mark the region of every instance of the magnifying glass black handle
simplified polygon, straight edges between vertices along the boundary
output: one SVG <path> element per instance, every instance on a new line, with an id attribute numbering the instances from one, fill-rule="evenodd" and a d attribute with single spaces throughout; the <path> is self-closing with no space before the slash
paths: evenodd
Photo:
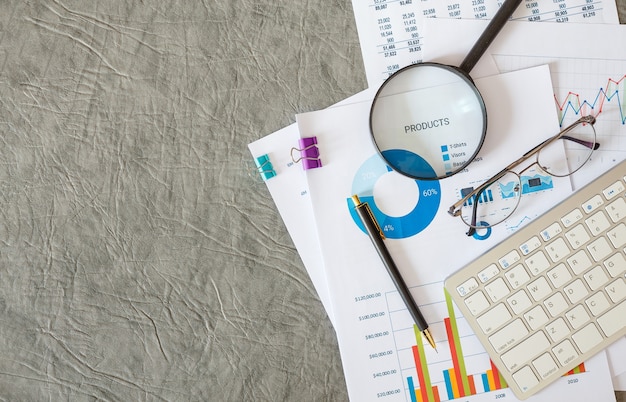
<path id="1" fill-rule="evenodd" d="M 459 67 L 463 71 L 469 75 L 470 72 L 489 46 L 523 0 L 505 0 L 492 19 L 463 61 Z"/>

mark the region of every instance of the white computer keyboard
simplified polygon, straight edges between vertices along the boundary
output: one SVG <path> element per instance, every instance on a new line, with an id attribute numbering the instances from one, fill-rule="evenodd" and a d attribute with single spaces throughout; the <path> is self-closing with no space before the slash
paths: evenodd
<path id="1" fill-rule="evenodd" d="M 517 397 L 523 400 L 543 388 L 613 342 L 626 334 L 626 161 L 624 161 L 466 266 L 446 279 L 445 287 Z"/>

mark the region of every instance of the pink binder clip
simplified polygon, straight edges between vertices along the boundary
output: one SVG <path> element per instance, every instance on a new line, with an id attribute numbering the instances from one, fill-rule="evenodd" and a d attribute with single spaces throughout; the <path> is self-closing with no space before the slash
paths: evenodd
<path id="1" fill-rule="evenodd" d="M 299 140 L 299 148 L 292 148 L 291 151 L 292 160 L 296 163 L 302 162 L 303 169 L 306 170 L 322 167 L 322 163 L 320 157 L 319 149 L 317 146 L 317 137 L 313 136 L 314 137 L 306 137 Z M 296 158 L 294 156 L 294 151 L 300 151 L 300 157 Z"/>

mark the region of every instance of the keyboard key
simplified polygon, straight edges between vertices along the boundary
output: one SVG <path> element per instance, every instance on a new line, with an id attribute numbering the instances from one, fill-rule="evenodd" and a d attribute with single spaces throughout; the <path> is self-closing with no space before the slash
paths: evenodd
<path id="1" fill-rule="evenodd" d="M 483 291 L 478 291 L 465 299 L 465 303 L 471 313 L 475 316 L 482 312 L 490 306 L 490 304 L 484 295 Z"/>
<path id="2" fill-rule="evenodd" d="M 558 292 L 553 295 L 547 298 L 544 302 L 545 306 L 552 317 L 555 317 L 559 315 L 568 307 L 568 303 L 560 292 Z"/>
<path id="3" fill-rule="evenodd" d="M 613 250 L 606 239 L 607 238 L 601 237 L 591 243 L 587 248 L 591 254 L 593 259 L 597 262 L 601 261 L 604 258 L 610 254 Z"/>
<path id="4" fill-rule="evenodd" d="M 549 347 L 550 343 L 543 331 L 540 331 L 535 333 L 523 341 L 518 344 L 508 351 L 501 355 L 501 358 L 507 368 L 512 371 L 523 365 L 528 361 Z"/>
<path id="5" fill-rule="evenodd" d="M 537 236 L 533 236 L 525 242 L 519 247 L 522 252 L 523 255 L 527 255 L 537 249 L 542 245 L 541 241 Z"/>
<path id="6" fill-rule="evenodd" d="M 535 301 L 539 301 L 548 295 L 553 291 L 545 278 L 546 277 L 539 277 L 538 279 L 528 285 L 527 288 Z"/>
<path id="7" fill-rule="evenodd" d="M 590 199 L 586 202 L 582 204 L 582 208 L 584 212 L 588 214 L 592 212 L 602 205 L 604 203 L 603 199 L 600 195 L 596 195 Z"/>
<path id="8" fill-rule="evenodd" d="M 554 288 L 560 288 L 566 283 L 570 281 L 572 277 L 569 270 L 565 264 L 561 263 L 554 268 L 547 272 L 547 275 L 551 282 Z"/>
<path id="9" fill-rule="evenodd" d="M 597 345 L 603 340 L 603 336 L 599 332 L 594 323 L 591 323 L 576 333 L 572 335 L 572 338 L 581 352 L 584 353 L 590 350 Z"/>
<path id="10" fill-rule="evenodd" d="M 610 305 L 606 297 L 602 292 L 598 292 L 589 297 L 585 302 L 593 316 L 597 316 L 607 309 Z"/>
<path id="11" fill-rule="evenodd" d="M 597 321 L 605 335 L 608 337 L 623 329 L 626 325 L 624 322 L 624 317 L 626 317 L 626 301 L 624 301 L 619 304 L 597 319 Z"/>
<path id="12" fill-rule="evenodd" d="M 583 216 L 581 212 L 578 208 L 576 208 L 561 218 L 561 221 L 566 228 L 570 227 L 571 226 L 582 218 Z"/>
<path id="13" fill-rule="evenodd" d="M 591 232 L 594 237 L 606 230 L 610 227 L 610 223 L 608 219 L 605 214 L 601 210 L 593 215 L 589 218 L 585 220 L 585 223 Z"/>
<path id="14" fill-rule="evenodd" d="M 552 349 L 553 352 L 560 364 L 564 366 L 577 358 L 578 353 L 570 341 L 569 342 L 568 338 Z"/>
<path id="15" fill-rule="evenodd" d="M 544 241 L 548 241 L 558 235 L 562 232 L 562 228 L 557 222 L 553 223 L 553 224 L 541 231 L 541 235 Z"/>
<path id="16" fill-rule="evenodd" d="M 619 302 L 626 297 L 626 284 L 622 278 L 619 278 L 605 288 L 605 289 L 611 300 L 615 303 Z"/>
<path id="17" fill-rule="evenodd" d="M 626 224 L 622 223 L 607 232 L 607 236 L 615 248 L 618 248 L 626 244 Z"/>
<path id="18" fill-rule="evenodd" d="M 576 279 L 576 280 L 563 288 L 564 292 L 567 297 L 571 303 L 575 303 L 583 298 L 588 295 L 588 291 L 581 279 Z"/>
<path id="19" fill-rule="evenodd" d="M 590 318 L 583 305 L 579 305 L 574 308 L 566 313 L 565 316 L 573 329 L 577 329 L 589 321 Z"/>
<path id="20" fill-rule="evenodd" d="M 573 255 L 567 259 L 567 263 L 572 270 L 575 275 L 577 275 L 583 272 L 587 269 L 591 267 L 592 263 L 590 258 L 584 250 L 580 250 Z"/>
<path id="21" fill-rule="evenodd" d="M 474 290 L 478 288 L 478 283 L 475 278 L 471 278 L 456 288 L 459 295 L 463 297 L 470 293 Z"/>
<path id="22" fill-rule="evenodd" d="M 578 224 L 573 228 L 570 231 L 566 232 L 565 236 L 568 241 L 570 245 L 573 249 L 578 249 L 590 240 L 590 237 L 585 228 L 582 224 Z"/>
<path id="23" fill-rule="evenodd" d="M 494 264 L 489 265 L 489 266 L 478 273 L 478 277 L 481 282 L 484 283 L 488 282 L 490 279 L 498 275 L 499 273 L 499 268 Z"/>
<path id="24" fill-rule="evenodd" d="M 620 193 L 625 191 L 624 183 L 620 181 L 617 181 L 608 187 L 601 191 L 607 200 L 609 200 L 613 198 L 618 195 Z"/>
<path id="25" fill-rule="evenodd" d="M 501 329 L 489 337 L 489 341 L 497 352 L 501 353 L 525 337 L 529 332 L 522 320 L 518 318 Z"/>
<path id="26" fill-rule="evenodd" d="M 583 276 L 587 284 L 592 291 L 599 289 L 607 283 L 609 279 L 604 271 L 601 266 L 597 266 L 592 269 L 586 273 Z"/>
<path id="27" fill-rule="evenodd" d="M 520 290 L 511 297 L 507 298 L 507 302 L 513 311 L 514 314 L 519 314 L 527 309 L 532 306 L 532 302 L 524 290 Z"/>
<path id="28" fill-rule="evenodd" d="M 609 216 L 614 223 L 618 222 L 626 216 L 626 202 L 623 198 L 619 198 L 613 202 L 606 207 L 606 210 Z"/>
<path id="29" fill-rule="evenodd" d="M 545 249 L 552 261 L 553 262 L 557 262 L 568 255 L 570 250 L 569 249 L 563 238 L 558 238 L 548 245 Z"/>
<path id="30" fill-rule="evenodd" d="M 524 318 L 532 330 L 535 330 L 545 324 L 548 320 L 548 316 L 540 305 L 537 305 L 523 315 Z"/>
<path id="31" fill-rule="evenodd" d="M 498 301 L 510 293 L 509 289 L 503 279 L 504 278 L 499 278 L 485 286 L 485 290 L 493 303 Z"/>
<path id="32" fill-rule="evenodd" d="M 545 270 L 550 267 L 550 263 L 545 255 L 542 251 L 539 251 L 525 260 L 526 264 L 531 273 L 535 276 L 539 274 Z"/>
<path id="33" fill-rule="evenodd" d="M 520 264 L 505 272 L 505 277 L 509 283 L 512 289 L 516 289 L 528 282 L 530 278 L 523 265 Z"/>
<path id="34" fill-rule="evenodd" d="M 520 389 L 524 392 L 531 389 L 537 385 L 539 381 L 529 366 L 525 366 L 520 370 L 513 374 L 512 375 L 514 380 Z"/>
<path id="35" fill-rule="evenodd" d="M 557 371 L 559 367 L 558 367 L 556 363 L 552 357 L 549 353 L 546 353 L 541 356 L 533 361 L 532 363 L 536 370 L 539 374 L 541 378 L 545 379 Z"/>
<path id="36" fill-rule="evenodd" d="M 503 303 L 501 303 L 496 306 L 478 318 L 477 321 L 484 333 L 487 334 L 491 333 L 503 324 L 508 321 L 512 318 L 511 314 Z"/>
<path id="37" fill-rule="evenodd" d="M 564 319 L 559 317 L 559 318 L 546 326 L 546 331 L 552 340 L 553 342 L 557 342 L 566 337 L 570 335 L 570 331 Z"/>
<path id="38" fill-rule="evenodd" d="M 503 269 L 507 269 L 508 268 L 519 261 L 520 261 L 520 257 L 521 258 L 519 254 L 516 250 L 512 250 L 504 256 L 498 260 L 500 265 Z"/>
<path id="39" fill-rule="evenodd" d="M 626 260 L 622 254 L 618 253 L 605 260 L 604 265 L 609 273 L 613 277 L 617 277 L 622 273 L 626 271 Z"/>

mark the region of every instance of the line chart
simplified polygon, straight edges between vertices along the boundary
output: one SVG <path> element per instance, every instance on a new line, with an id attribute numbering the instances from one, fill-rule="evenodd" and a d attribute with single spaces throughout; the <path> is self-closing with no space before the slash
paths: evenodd
<path id="1" fill-rule="evenodd" d="M 606 85 L 600 88 L 593 99 L 588 99 L 582 98 L 578 92 L 569 91 L 562 102 L 558 99 L 556 94 L 554 95 L 558 110 L 559 116 L 559 124 L 562 126 L 567 115 L 572 112 L 576 115 L 583 114 L 583 115 L 592 114 L 596 117 L 602 113 L 605 106 L 605 102 L 615 101 L 620 115 L 619 119 L 622 124 L 626 124 L 626 74 L 617 80 L 609 78 Z"/>

